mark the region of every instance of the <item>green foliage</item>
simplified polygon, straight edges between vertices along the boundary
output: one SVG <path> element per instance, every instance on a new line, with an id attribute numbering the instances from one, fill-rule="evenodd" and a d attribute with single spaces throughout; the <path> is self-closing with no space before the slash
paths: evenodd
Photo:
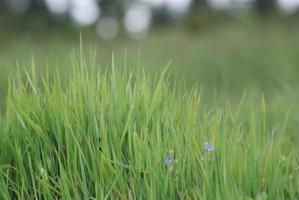
<path id="1" fill-rule="evenodd" d="M 208 107 L 201 100 L 201 92 L 195 87 L 190 91 L 168 81 L 167 69 L 163 70 L 158 77 L 141 69 L 130 69 L 126 64 L 120 68 L 116 68 L 113 60 L 111 69 L 98 70 L 93 62 L 87 62 L 82 56 L 78 62 L 73 58 L 72 65 L 73 71 L 68 80 L 63 80 L 58 72 L 52 78 L 48 75 L 43 76 L 39 82 L 34 69 L 29 73 L 16 73 L 10 82 L 5 113 L 0 122 L 0 199 L 7 199 L 220 199 L 299 199 L 299 176 L 297 154 L 288 138 L 288 119 L 274 126 L 267 122 L 267 112 L 265 99 L 261 98 L 260 104 L 248 104 L 246 94 L 238 104 L 224 106 L 215 103 L 213 107 Z M 175 159 L 168 166 L 163 162 L 169 155 Z M 206 151 L 205 142 L 215 147 L 215 151 Z"/>

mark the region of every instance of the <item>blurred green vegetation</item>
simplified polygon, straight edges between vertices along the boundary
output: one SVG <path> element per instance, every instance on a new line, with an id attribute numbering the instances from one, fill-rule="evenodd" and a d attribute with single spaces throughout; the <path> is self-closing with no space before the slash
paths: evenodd
<path id="1" fill-rule="evenodd" d="M 200 32 L 193 32 L 183 28 L 161 28 L 153 30 L 146 39 L 138 41 L 122 37 L 110 42 L 105 42 L 98 39 L 93 30 L 82 30 L 85 53 L 96 50 L 96 61 L 99 67 L 109 66 L 113 51 L 115 54 L 117 66 L 122 67 L 126 61 L 130 67 L 143 67 L 152 71 L 157 71 L 171 61 L 170 72 L 178 81 L 188 87 L 197 84 L 202 87 L 208 102 L 212 103 L 211 99 L 226 102 L 229 98 L 231 102 L 239 100 L 246 89 L 248 95 L 247 103 L 263 94 L 269 103 L 271 118 L 280 119 L 290 111 L 294 127 L 290 127 L 293 131 L 299 121 L 299 110 L 296 105 L 298 100 L 299 72 L 299 28 L 295 26 L 295 22 L 286 24 L 266 22 L 255 23 L 247 21 L 243 23 L 232 23 L 207 29 Z M 58 67 L 66 77 L 70 72 L 72 51 L 78 54 L 80 43 L 80 33 L 73 31 L 63 31 L 59 28 L 54 28 L 46 31 L 40 30 L 23 29 L 19 32 L 2 31 L 1 35 L 2 41 L 0 47 L 0 92 L 3 105 L 7 88 L 7 82 L 9 74 L 13 76 L 17 65 L 22 68 L 31 67 L 32 58 L 34 58 L 37 69 L 42 72 L 46 70 L 52 71 Z"/>
<path id="2" fill-rule="evenodd" d="M 262 24 L 258 25 L 229 25 L 207 30 L 196 34 L 180 29 L 164 29 L 154 30 L 146 39 L 139 41 L 131 40 L 123 37 L 109 43 L 98 40 L 91 31 L 82 32 L 85 50 L 97 50 L 97 64 L 104 66 L 111 61 L 112 50 L 116 56 L 120 68 L 126 58 L 130 65 L 140 65 L 154 70 L 161 67 L 172 60 L 170 71 L 178 74 L 179 79 L 183 78 L 188 85 L 199 84 L 209 91 L 216 89 L 219 92 L 230 95 L 242 93 L 246 89 L 270 95 L 285 88 L 296 88 L 299 83 L 298 77 L 299 73 L 299 40 L 298 36 L 299 28 L 283 25 Z M 52 69 L 58 67 L 65 71 L 69 71 L 71 52 L 79 50 L 79 33 L 67 33 L 52 30 L 51 33 L 47 32 L 32 31 L 10 34 L 1 33 L 2 40 L 0 48 L 1 94 L 4 94 L 8 75 L 13 70 L 17 63 L 22 67 L 29 67 L 33 56 L 39 69 Z"/>
<path id="3" fill-rule="evenodd" d="M 167 28 L 159 27 L 154 28 L 146 38 L 138 41 L 121 36 L 112 42 L 106 42 L 98 39 L 93 28 L 81 29 L 85 55 L 88 63 L 90 54 L 96 53 L 95 61 L 97 66 L 103 68 L 111 66 L 113 53 L 117 67 L 122 68 L 127 65 L 131 68 L 142 68 L 155 73 L 160 73 L 162 68 L 171 62 L 169 70 L 171 81 L 176 78 L 179 89 L 186 87 L 189 92 L 194 84 L 202 88 L 202 104 L 197 111 L 208 117 L 204 121 L 207 126 L 211 126 L 218 121 L 210 121 L 210 117 L 217 113 L 224 118 L 219 121 L 219 132 L 224 126 L 225 132 L 221 132 L 219 140 L 225 150 L 227 137 L 223 133 L 234 136 L 239 127 L 243 127 L 246 133 L 247 129 L 259 134 L 249 124 L 259 123 L 254 117 L 258 112 L 261 98 L 265 97 L 266 107 L 262 114 L 262 126 L 272 133 L 281 132 L 288 148 L 296 147 L 294 162 L 298 160 L 299 146 L 299 139 L 297 131 L 299 120 L 299 109 L 298 105 L 299 95 L 299 27 L 296 20 L 287 22 L 282 19 L 274 19 L 270 18 L 257 22 L 254 17 L 245 20 L 239 19 L 233 22 L 219 21 L 212 25 L 206 20 L 201 21 L 196 29 L 192 29 L 194 24 L 183 23 L 178 27 L 167 26 Z M 48 70 L 52 73 L 58 68 L 61 72 L 64 80 L 68 79 L 72 72 L 73 63 L 81 59 L 79 55 L 80 47 L 80 33 L 72 27 L 59 24 L 53 24 L 47 20 L 29 17 L 25 25 L 20 18 L 11 19 L 16 21 L 9 23 L 0 23 L 0 98 L 1 106 L 5 108 L 9 76 L 14 77 L 18 68 L 23 69 L 29 69 L 33 61 L 38 73 L 44 73 Z M 40 97 L 34 96 L 26 101 L 27 90 L 21 90 L 19 101 L 16 107 L 23 106 L 23 110 L 35 113 L 44 108 L 38 104 L 31 107 L 31 103 L 40 102 Z M 111 125 L 107 130 L 125 121 L 117 117 L 117 111 L 128 106 L 131 102 L 122 101 L 127 98 L 116 90 L 112 96 L 117 97 L 111 115 L 116 124 Z M 53 115 L 61 115 L 56 111 L 67 110 L 73 106 L 78 107 L 75 101 L 71 101 L 71 95 L 65 103 L 71 107 L 61 105 L 59 101 L 53 103 L 49 97 L 49 105 L 53 106 Z M 183 112 L 189 115 L 194 107 L 185 100 L 187 96 L 177 96 Z M 273 168 L 278 168 L 275 164 L 284 162 L 273 162 L 273 156 L 279 157 L 279 151 L 274 150 L 267 158 Z M 69 87 L 69 91 L 79 91 L 88 89 L 88 81 L 81 84 L 85 86 L 80 89 L 80 78 L 74 88 Z M 164 109 L 165 114 L 157 112 L 157 120 L 161 116 L 167 119 L 173 114 Z M 125 79 L 118 81 L 119 91 L 124 91 Z M 95 106 L 86 113 L 100 112 L 99 106 Z M 189 118 L 182 115 L 178 119 L 187 124 Z M 5 143 L 18 141 L 6 137 Z M 169 90 L 161 91 L 161 99 Z M 228 151 L 222 151 L 222 156 L 229 155 Z M 273 176 L 278 184 L 281 177 Z M 238 154 L 240 159 L 248 154 Z M 169 103 L 169 109 L 177 105 Z M 206 135 L 215 130 L 208 129 Z M 18 97 L 18 89 L 13 96 Z M 189 109 L 184 110 L 185 102 Z M 10 127 L 17 127 L 13 122 Z M 6 111 L 13 113 L 15 109 Z M 182 148 L 185 153 L 185 147 L 178 145 Z M 250 147 L 255 150 L 255 144 Z M 147 104 L 143 104 L 145 111 Z M 179 137 L 178 141 L 185 141 Z M 255 137 L 254 133 L 248 136 Z M 26 138 L 20 135 L 19 139 Z M 238 117 L 234 118 L 236 112 Z M 96 91 L 91 89 L 91 93 Z"/>

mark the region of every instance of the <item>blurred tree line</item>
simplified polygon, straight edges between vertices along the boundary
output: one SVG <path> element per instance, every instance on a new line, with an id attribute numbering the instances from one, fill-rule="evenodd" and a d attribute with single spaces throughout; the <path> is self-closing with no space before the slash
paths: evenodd
<path id="1" fill-rule="evenodd" d="M 82 26 L 95 24 L 101 18 L 108 16 L 112 18 L 102 22 L 103 26 L 99 28 L 100 32 L 104 29 L 115 30 L 119 28 L 115 27 L 123 23 L 131 30 L 142 32 L 142 28 L 147 29 L 148 24 L 170 24 L 181 20 L 194 30 L 198 30 L 202 27 L 210 25 L 214 21 L 223 20 L 235 13 L 241 15 L 244 13 L 257 13 L 258 18 L 266 18 L 273 15 L 278 15 L 283 12 L 279 11 L 279 3 L 289 1 L 297 1 L 295 0 L 0 0 L 0 15 L 2 19 L 15 20 L 7 24 L 14 25 L 15 21 L 21 21 L 25 19 L 29 19 L 29 21 L 45 21 L 49 24 L 55 25 L 64 24 L 72 24 L 71 17 L 80 22 Z M 299 2 L 288 8 L 291 12 L 287 14 L 294 14 L 299 6 Z M 167 7 L 165 1 L 169 4 L 181 3 L 176 7 L 171 5 Z M 74 7 L 75 4 L 82 5 L 81 10 Z M 177 8 L 184 7 L 189 8 L 181 11 Z M 138 5 L 134 7 L 137 4 L 142 4 L 143 6 Z M 90 3 L 89 7 L 86 2 Z M 190 4 L 186 7 L 186 3 Z M 98 6 L 98 10 L 94 9 Z M 185 1 L 185 4 L 181 4 Z"/>
<path id="2" fill-rule="evenodd" d="M 0 0 L 0 9 L 1 13 L 14 14 L 18 13 L 17 14 L 21 13 L 23 14 L 26 13 L 21 11 L 43 10 L 46 11 L 46 4 L 47 0 Z M 272 12 L 276 12 L 276 4 L 277 4 L 276 0 L 252 0 L 253 8 L 254 9 L 262 16 L 264 16 Z M 111 12 L 111 8 L 115 9 L 113 12 L 117 11 L 121 13 L 123 9 L 122 7 L 126 6 L 128 4 L 139 0 L 98 0 L 97 2 L 102 5 L 104 5 L 104 9 L 103 10 L 106 11 L 105 8 L 106 9 Z M 198 11 L 207 10 L 212 10 L 212 9 L 209 5 L 208 0 L 192 0 L 192 4 L 190 8 L 191 13 L 195 11 L 198 12 Z M 10 8 L 12 6 L 16 9 L 9 12 L 7 12 Z M 238 0 L 234 1 L 237 2 Z M 60 0 L 55 0 L 58 1 Z M 18 7 L 19 4 L 19 9 Z"/>

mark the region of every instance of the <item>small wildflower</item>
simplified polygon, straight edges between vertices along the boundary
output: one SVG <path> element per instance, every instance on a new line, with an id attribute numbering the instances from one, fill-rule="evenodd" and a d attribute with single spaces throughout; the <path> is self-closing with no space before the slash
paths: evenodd
<path id="1" fill-rule="evenodd" d="M 167 156 L 167 157 L 164 162 L 167 166 L 173 165 L 172 164 L 174 160 L 173 156 Z"/>
<path id="2" fill-rule="evenodd" d="M 205 149 L 209 152 L 216 150 L 215 149 L 215 147 L 213 146 L 208 144 L 208 142 L 205 142 Z"/>

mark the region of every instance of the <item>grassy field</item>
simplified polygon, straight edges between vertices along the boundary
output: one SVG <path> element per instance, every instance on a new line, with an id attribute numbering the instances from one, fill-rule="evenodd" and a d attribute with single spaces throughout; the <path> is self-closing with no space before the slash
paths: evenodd
<path id="1" fill-rule="evenodd" d="M 156 31 L 147 39 L 137 42 L 122 38 L 112 43 L 101 42 L 83 34 L 85 48 L 79 53 L 80 45 L 77 37 L 64 38 L 56 34 L 35 36 L 24 34 L 20 37 L 7 38 L 0 47 L 1 91 L 3 110 L 0 120 L 0 199 L 247 199 L 299 199 L 299 141 L 297 127 L 299 120 L 298 96 L 299 74 L 299 42 L 298 29 L 272 26 L 238 27 L 233 26 L 204 32 L 199 35 L 183 32 Z M 8 85 L 8 74 L 11 74 L 11 80 Z M 110 58 L 114 49 L 115 59 Z M 165 69 L 171 59 L 171 64 Z"/>
<path id="2" fill-rule="evenodd" d="M 132 71 L 125 69 L 99 73 L 94 71 L 88 73 L 83 62 L 79 62 L 66 86 L 61 85 L 62 81 L 57 74 L 52 80 L 46 76 L 42 78 L 42 84 L 38 84 L 34 73 L 28 74 L 26 80 L 22 80 L 20 75 L 11 83 L 5 117 L 1 121 L 1 129 L 2 136 L 0 152 L 1 169 L 0 182 L 1 199 L 128 199 L 299 199 L 298 162 L 295 149 L 290 144 L 288 133 L 288 122 L 285 117 L 281 123 L 271 127 L 266 122 L 266 103 L 262 97 L 259 105 L 252 106 L 249 111 L 242 104 L 246 96 L 240 102 L 234 112 L 229 105 L 222 107 L 215 104 L 213 109 L 207 109 L 201 101 L 201 95 L 197 87 L 189 92 L 169 85 L 164 70 L 159 77 L 149 76 L 144 70 Z"/>
<path id="3" fill-rule="evenodd" d="M 178 74 L 182 77 L 191 85 L 198 83 L 208 89 L 216 89 L 224 94 L 242 93 L 244 88 L 256 90 L 260 93 L 272 94 L 287 87 L 298 87 L 299 61 L 299 41 L 298 37 L 299 29 L 295 27 L 267 25 L 243 26 L 231 26 L 210 30 L 197 34 L 189 33 L 185 31 L 169 30 L 156 30 L 145 40 L 137 41 L 120 38 L 112 43 L 108 43 L 98 40 L 91 34 L 82 34 L 87 52 L 89 48 L 97 51 L 97 63 L 103 66 L 111 64 L 111 54 L 114 49 L 119 64 L 123 64 L 125 48 L 127 50 L 126 58 L 131 66 L 141 65 L 146 68 L 156 70 L 172 60 L 170 71 Z M 1 56 L 0 68 L 5 71 L 11 71 L 17 60 L 21 66 L 30 66 L 32 54 L 34 57 L 38 68 L 54 68 L 58 67 L 67 72 L 70 67 L 70 55 L 73 49 L 79 49 L 79 34 L 67 35 L 59 33 L 36 33 L 16 33 L 12 36 L 3 34 L 0 48 Z M 1 73 L 2 76 L 7 77 L 7 73 Z M 1 85 L 7 81 L 2 79 Z"/>

